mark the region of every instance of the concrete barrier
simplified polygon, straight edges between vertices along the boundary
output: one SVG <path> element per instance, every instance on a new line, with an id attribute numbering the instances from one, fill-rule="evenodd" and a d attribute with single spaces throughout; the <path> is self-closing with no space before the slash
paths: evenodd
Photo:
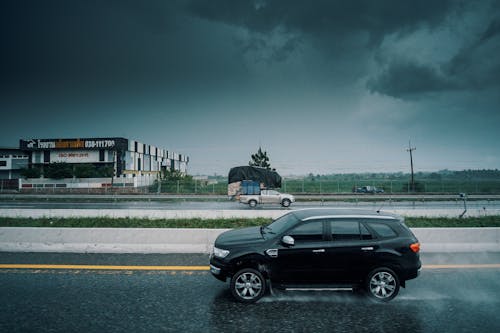
<path id="1" fill-rule="evenodd" d="M 500 252 L 500 228 L 488 228 L 412 228 L 412 231 L 421 243 L 422 251 L 431 252 Z"/>
<path id="2" fill-rule="evenodd" d="M 33 228 L 1 227 L 0 232 L 0 251 L 7 252 L 62 252 L 85 253 L 209 253 L 217 236 L 228 229 L 177 229 L 155 228 Z M 500 252 L 500 228 L 414 228 L 413 231 L 421 243 L 423 252 Z"/>
<path id="3" fill-rule="evenodd" d="M 7 252 L 63 252 L 86 253 L 209 253 L 217 236 L 228 229 L 198 229 L 180 228 L 176 229 L 156 228 L 35 228 L 1 227 L 0 232 L 0 251 Z"/>

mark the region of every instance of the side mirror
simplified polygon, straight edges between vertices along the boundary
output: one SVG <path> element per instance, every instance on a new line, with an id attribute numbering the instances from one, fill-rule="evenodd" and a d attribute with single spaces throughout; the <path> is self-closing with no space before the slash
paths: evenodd
<path id="1" fill-rule="evenodd" d="M 283 236 L 282 239 L 282 243 L 285 245 L 290 246 L 294 246 L 294 244 L 295 242 L 293 237 L 286 235 L 288 236 Z"/>

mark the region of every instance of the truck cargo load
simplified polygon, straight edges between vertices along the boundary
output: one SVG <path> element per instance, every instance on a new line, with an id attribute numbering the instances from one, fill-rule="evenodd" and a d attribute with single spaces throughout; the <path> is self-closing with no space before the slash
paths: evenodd
<path id="1" fill-rule="evenodd" d="M 235 167 L 230 169 L 228 177 L 228 184 L 246 180 L 250 180 L 258 182 L 263 184 L 267 188 L 281 188 L 281 176 L 275 171 L 265 169 L 265 168 L 249 166 L 241 166 L 239 167 Z"/>

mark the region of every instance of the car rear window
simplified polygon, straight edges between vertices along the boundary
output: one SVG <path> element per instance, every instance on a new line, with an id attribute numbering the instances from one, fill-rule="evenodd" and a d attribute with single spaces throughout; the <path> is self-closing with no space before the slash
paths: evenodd
<path id="1" fill-rule="evenodd" d="M 385 224 L 381 223 L 372 222 L 368 222 L 369 227 L 375 231 L 379 237 L 383 238 L 396 237 L 397 235 L 395 231 L 389 226 Z"/>
<path id="2" fill-rule="evenodd" d="M 355 221 L 331 221 L 331 226 L 332 236 L 333 240 L 349 240 L 360 239 L 359 222 Z"/>
<path id="3" fill-rule="evenodd" d="M 367 228 L 362 224 L 357 221 L 330 221 L 330 225 L 332 237 L 333 241 L 344 240 L 365 240 L 373 238 L 371 234 Z"/>

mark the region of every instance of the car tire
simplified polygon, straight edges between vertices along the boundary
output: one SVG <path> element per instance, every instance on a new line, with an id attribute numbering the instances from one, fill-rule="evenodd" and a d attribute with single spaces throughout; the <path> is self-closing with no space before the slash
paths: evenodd
<path id="1" fill-rule="evenodd" d="M 244 268 L 239 271 L 231 277 L 230 288 L 231 292 L 237 301 L 244 303 L 253 303 L 260 299 L 265 293 L 266 289 L 266 281 L 263 276 L 260 272 L 254 269 L 250 268 Z"/>
<path id="2" fill-rule="evenodd" d="M 255 200 L 251 200 L 248 202 L 249 206 L 253 208 L 257 206 L 257 201 Z"/>
<path id="3" fill-rule="evenodd" d="M 291 203 L 292 202 L 288 199 L 283 199 L 281 203 L 282 206 L 285 207 L 289 207 Z"/>
<path id="4" fill-rule="evenodd" d="M 386 267 L 382 267 L 374 270 L 369 273 L 366 280 L 365 288 L 368 295 L 371 299 L 381 302 L 387 302 L 391 300 L 396 297 L 399 291 L 400 287 L 400 282 L 398 277 L 396 273 L 392 270 Z"/>

